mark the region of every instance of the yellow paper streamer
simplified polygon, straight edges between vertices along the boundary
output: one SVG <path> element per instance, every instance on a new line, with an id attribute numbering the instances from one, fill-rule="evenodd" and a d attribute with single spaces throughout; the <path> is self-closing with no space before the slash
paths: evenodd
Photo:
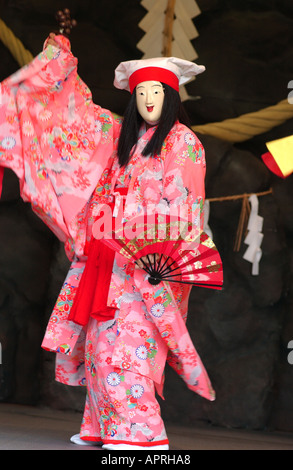
<path id="1" fill-rule="evenodd" d="M 274 158 L 276 162 L 284 176 L 287 176 L 293 172 L 293 135 L 288 137 L 287 137 L 266 143 L 267 148 Z"/>

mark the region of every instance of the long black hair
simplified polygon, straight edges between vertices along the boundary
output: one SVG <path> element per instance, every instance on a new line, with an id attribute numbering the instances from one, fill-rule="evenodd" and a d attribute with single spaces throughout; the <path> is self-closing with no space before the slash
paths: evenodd
<path id="1" fill-rule="evenodd" d="M 177 120 L 190 128 L 190 122 L 186 112 L 182 104 L 179 93 L 174 89 L 168 85 L 162 83 L 165 95 L 162 110 L 162 116 L 153 135 L 149 142 L 146 145 L 142 153 L 143 156 L 159 154 L 163 143 L 166 137 Z M 120 167 L 127 165 L 135 149 L 138 139 L 140 128 L 143 120 L 137 109 L 136 100 L 136 94 L 134 89 L 124 115 L 121 131 L 118 144 L 118 159 Z"/>

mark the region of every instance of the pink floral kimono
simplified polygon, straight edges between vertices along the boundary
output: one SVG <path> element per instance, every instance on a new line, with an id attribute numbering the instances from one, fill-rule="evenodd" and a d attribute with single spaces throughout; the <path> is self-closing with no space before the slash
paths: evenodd
<path id="1" fill-rule="evenodd" d="M 138 214 L 154 210 L 167 214 L 171 207 L 186 207 L 194 223 L 202 229 L 203 223 L 205 160 L 203 147 L 195 135 L 182 124 L 176 123 L 165 140 L 161 154 L 153 157 L 144 157 L 140 154 L 155 128 L 142 133 L 131 161 L 126 168 L 120 169 L 116 157 L 117 140 L 119 136 L 120 120 L 111 113 L 93 104 L 90 92 L 77 74 L 77 59 L 70 53 L 68 40 L 58 35 L 59 49 L 49 46 L 28 65 L 1 83 L 0 108 L 0 166 L 11 168 L 18 175 L 22 199 L 31 203 L 33 209 L 65 245 L 66 252 L 72 264 L 58 298 L 47 327 L 42 347 L 56 353 L 56 380 L 69 385 L 86 385 L 88 391 L 80 435 L 83 439 L 107 443 L 127 443 L 148 446 L 163 444 L 168 442 L 155 391 L 162 395 L 166 360 L 178 372 L 189 388 L 209 400 L 214 400 L 215 396 L 209 378 L 185 326 L 190 288 L 186 285 L 163 283 L 153 287 L 148 283 L 145 272 L 135 267 L 119 254 L 115 255 L 107 301 L 107 305 L 115 309 L 115 317 L 102 322 L 92 317 L 85 327 L 70 321 L 68 317 L 87 259 L 87 246 L 92 237 L 92 228 L 101 204 L 109 202 L 121 187 L 127 188 L 127 195 L 124 199 L 123 220 L 129 220 Z"/>

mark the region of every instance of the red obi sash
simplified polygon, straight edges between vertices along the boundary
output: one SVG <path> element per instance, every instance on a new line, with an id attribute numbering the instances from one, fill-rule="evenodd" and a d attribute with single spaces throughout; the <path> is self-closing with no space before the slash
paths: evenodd
<path id="1" fill-rule="evenodd" d="M 114 260 L 115 252 L 105 245 L 98 239 L 92 237 L 88 249 L 88 257 L 84 271 L 81 279 L 69 314 L 68 319 L 83 326 L 87 325 L 88 321 L 91 316 L 100 321 L 106 321 L 113 318 L 117 308 L 107 307 L 107 301 Z M 121 195 L 127 195 L 127 188 L 117 189 Z M 114 201 L 110 204 L 113 214 L 114 205 Z"/>

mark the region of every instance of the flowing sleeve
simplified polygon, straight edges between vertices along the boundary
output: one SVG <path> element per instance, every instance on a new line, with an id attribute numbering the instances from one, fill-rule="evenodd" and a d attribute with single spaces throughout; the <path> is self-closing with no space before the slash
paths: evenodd
<path id="1" fill-rule="evenodd" d="M 5 80 L 0 85 L 0 168 L 0 188 L 3 175 L 3 167 L 13 169 L 19 180 L 21 196 L 25 202 L 30 202 L 34 211 L 50 228 L 60 240 L 65 241 L 68 237 L 75 238 L 73 221 L 85 206 L 97 184 L 101 175 L 113 153 L 118 130 L 117 120 L 111 113 L 94 104 L 90 90 L 77 74 L 77 60 L 70 51 L 70 42 L 62 36 L 57 36 L 56 40 L 60 47 L 48 46 L 30 63 Z"/>
<path id="2" fill-rule="evenodd" d="M 159 211 L 163 213 L 169 212 L 179 216 L 181 218 L 192 222 L 199 230 L 203 230 L 204 222 L 205 181 L 206 168 L 205 153 L 204 149 L 200 141 L 194 133 L 185 126 L 178 123 L 173 131 L 171 150 L 168 149 L 168 142 L 163 152 L 165 153 L 164 162 L 163 190 L 159 205 Z"/>

